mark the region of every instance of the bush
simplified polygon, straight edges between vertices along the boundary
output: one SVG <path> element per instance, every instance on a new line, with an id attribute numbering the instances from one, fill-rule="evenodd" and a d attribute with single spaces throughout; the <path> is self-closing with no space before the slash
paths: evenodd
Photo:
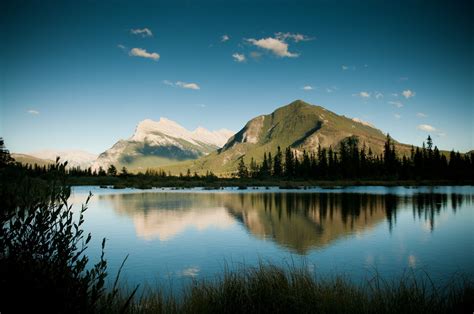
<path id="1" fill-rule="evenodd" d="M 71 189 L 64 184 L 65 164 L 60 164 L 58 159 L 47 183 L 32 179 L 27 176 L 17 175 L 15 180 L 8 182 L 10 196 L 3 190 L 2 194 L 6 195 L 9 203 L 3 203 L 0 215 L 0 284 L 3 291 L 1 312 L 22 312 L 33 306 L 36 312 L 58 313 L 88 313 L 97 311 L 98 300 L 103 296 L 107 264 L 104 258 L 105 238 L 102 242 L 102 254 L 99 262 L 88 268 L 89 259 L 84 253 L 91 239 L 91 234 L 85 236 L 82 227 L 89 197 L 80 210 L 78 220 L 74 219 L 72 208 L 67 202 Z M 0 177 L 3 187 L 7 180 L 5 173 L 15 172 L 14 166 L 0 171 Z"/>

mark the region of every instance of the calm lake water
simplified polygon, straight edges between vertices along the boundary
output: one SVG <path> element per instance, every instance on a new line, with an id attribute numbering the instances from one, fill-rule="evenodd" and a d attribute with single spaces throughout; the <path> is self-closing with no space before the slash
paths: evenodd
<path id="1" fill-rule="evenodd" d="M 96 260 L 102 238 L 107 237 L 106 253 L 112 278 L 123 260 L 129 254 L 123 273 L 124 281 L 131 285 L 145 282 L 151 285 L 159 283 L 175 286 L 194 278 L 212 278 L 227 268 L 233 269 L 242 265 L 257 265 L 261 260 L 280 265 L 302 265 L 317 273 L 325 275 L 343 274 L 355 280 L 365 277 L 376 270 L 385 277 L 395 277 L 410 269 L 424 269 L 434 280 L 441 280 L 459 271 L 474 277 L 474 187 L 449 187 L 350 187 L 338 189 L 314 189 L 291 191 L 264 188 L 244 190 L 231 189 L 211 191 L 196 189 L 177 190 L 157 189 L 144 191 L 132 189 L 116 190 L 93 187 L 74 187 L 71 200 L 78 209 L 90 190 L 93 194 L 86 216 L 85 230 L 92 233 L 93 239 L 88 251 L 92 260 Z"/>

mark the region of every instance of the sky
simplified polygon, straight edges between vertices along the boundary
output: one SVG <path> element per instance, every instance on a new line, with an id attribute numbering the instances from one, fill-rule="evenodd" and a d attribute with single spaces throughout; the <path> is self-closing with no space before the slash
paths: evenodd
<path id="1" fill-rule="evenodd" d="M 322 106 L 338 114 L 367 121 L 402 143 L 420 145 L 430 133 L 439 149 L 466 151 L 473 149 L 474 60 L 473 1 L 463 1 L 179 1 L 5 1 L 0 3 L 0 133 L 10 151 L 23 153 L 46 149 L 80 149 L 95 153 L 103 152 L 120 139 L 131 137 L 139 120 L 167 117 L 190 129 L 200 126 L 213 130 L 224 128 L 238 132 L 254 116 L 268 113 L 297 99 Z"/>

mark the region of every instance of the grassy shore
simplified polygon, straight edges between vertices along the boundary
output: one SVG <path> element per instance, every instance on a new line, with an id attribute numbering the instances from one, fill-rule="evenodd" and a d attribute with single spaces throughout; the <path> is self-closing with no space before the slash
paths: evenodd
<path id="1" fill-rule="evenodd" d="M 472 281 L 460 276 L 454 278 L 448 283 L 441 287 L 434 285 L 426 274 L 409 273 L 398 280 L 387 282 L 376 275 L 361 284 L 355 284 L 342 277 L 327 279 L 320 279 L 304 268 L 295 268 L 287 270 L 272 265 L 261 265 L 254 268 L 247 267 L 233 272 L 228 271 L 213 280 L 202 281 L 196 280 L 186 287 L 181 296 L 168 295 L 165 290 L 158 288 L 129 300 L 130 294 L 115 292 L 115 298 L 104 298 L 101 307 L 106 312 L 118 312 L 124 310 L 128 313 L 473 313 L 474 287 Z"/>
<path id="2" fill-rule="evenodd" d="M 68 184 L 75 186 L 87 185 L 110 186 L 117 188 L 129 188 L 149 189 L 155 187 L 173 187 L 180 188 L 203 187 L 211 189 L 218 189 L 224 187 L 239 187 L 243 188 L 254 187 L 265 187 L 276 186 L 282 189 L 300 189 L 310 187 L 328 187 L 351 186 L 430 186 L 453 185 L 474 185 L 474 180 L 388 180 L 372 180 L 368 179 L 352 180 L 313 180 L 277 179 L 250 179 L 228 178 L 216 178 L 212 179 L 198 178 L 166 178 L 147 176 L 113 177 L 105 176 L 103 177 L 72 177 L 68 178 Z"/>

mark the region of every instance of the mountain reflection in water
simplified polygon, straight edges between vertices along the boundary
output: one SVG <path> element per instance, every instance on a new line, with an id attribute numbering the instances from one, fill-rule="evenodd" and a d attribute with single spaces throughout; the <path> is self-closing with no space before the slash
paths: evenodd
<path id="1" fill-rule="evenodd" d="M 192 226 L 200 231 L 211 227 L 225 229 L 239 222 L 255 237 L 270 240 L 296 253 L 304 255 L 310 250 L 324 247 L 341 238 L 360 233 L 386 221 L 389 233 L 397 223 L 397 211 L 404 209 L 412 210 L 414 219 L 420 219 L 425 221 L 430 230 L 434 230 L 436 218 L 443 211 L 448 209 L 454 212 L 465 202 L 472 203 L 472 195 L 424 193 L 403 196 L 390 194 L 336 193 L 186 193 L 163 192 L 152 193 L 143 193 L 98 195 L 99 199 L 110 203 L 117 214 L 128 216 L 133 220 L 137 236 L 146 240 L 157 239 L 166 241 L 175 237 Z"/>

